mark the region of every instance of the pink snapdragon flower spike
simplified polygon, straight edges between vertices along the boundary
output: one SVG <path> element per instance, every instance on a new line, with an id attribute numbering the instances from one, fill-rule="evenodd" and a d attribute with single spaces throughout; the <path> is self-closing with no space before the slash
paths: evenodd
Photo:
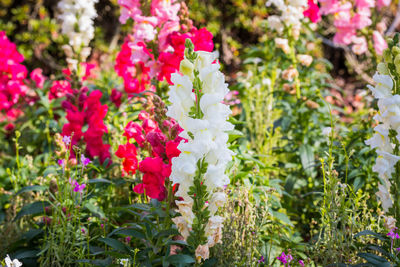
<path id="1" fill-rule="evenodd" d="M 146 41 L 148 42 L 154 40 L 157 33 L 157 30 L 155 29 L 156 25 L 157 27 L 158 21 L 157 17 L 147 17 L 139 15 L 137 15 L 135 19 L 136 24 L 135 25 L 134 31 L 134 35 L 133 35 L 136 42 L 141 42 Z"/>
<path id="2" fill-rule="evenodd" d="M 167 0 L 153 0 L 151 4 L 151 14 L 154 16 L 158 17 L 159 21 L 159 26 L 162 26 L 162 24 L 168 21 L 179 21 L 179 18 L 178 13 L 180 9 L 180 4 L 175 1 Z"/>
<path id="3" fill-rule="evenodd" d="M 0 122 L 5 120 L 9 121 L 13 121 L 23 114 L 22 107 L 21 105 L 28 103 L 30 99 L 27 94 L 29 90 L 25 83 L 25 79 L 27 78 L 27 70 L 25 66 L 21 64 L 24 59 L 23 55 L 19 53 L 15 44 L 9 41 L 4 31 L 0 31 L 0 108 Z"/>
<path id="4" fill-rule="evenodd" d="M 383 52 L 388 46 L 386 41 L 380 32 L 376 31 L 374 31 L 373 34 L 373 42 L 374 48 L 376 52 L 378 55 L 382 55 Z"/>
<path id="5" fill-rule="evenodd" d="M 390 1 L 381 1 L 375 2 L 375 0 L 356 0 L 354 3 L 350 1 L 326 0 L 320 0 L 319 2 L 321 5 L 320 13 L 324 15 L 334 14 L 334 25 L 336 28 L 336 32 L 333 39 L 334 43 L 342 45 L 353 45 L 352 49 L 355 54 L 360 55 L 364 54 L 368 49 L 365 37 L 360 37 L 360 33 L 372 25 L 371 15 L 377 4 L 378 8 L 389 5 Z M 381 55 L 383 50 L 387 47 L 386 41 L 379 32 L 374 32 L 372 38 L 374 41 L 374 48 L 377 54 Z"/>

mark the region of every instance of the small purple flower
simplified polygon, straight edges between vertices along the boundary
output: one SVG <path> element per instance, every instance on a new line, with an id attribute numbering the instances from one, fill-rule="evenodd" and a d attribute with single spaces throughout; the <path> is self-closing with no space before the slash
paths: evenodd
<path id="1" fill-rule="evenodd" d="M 82 228 L 81 231 L 84 235 L 86 232 L 84 228 Z"/>
<path id="2" fill-rule="evenodd" d="M 90 163 L 91 163 L 90 159 L 85 157 L 82 153 L 81 158 L 81 163 L 83 167 L 85 167 Z"/>
<path id="3" fill-rule="evenodd" d="M 393 229 L 386 235 L 389 236 L 394 240 L 395 239 L 399 239 L 400 237 L 398 233 L 395 233 Z"/>
<path id="4" fill-rule="evenodd" d="M 75 181 L 74 193 L 75 192 L 79 192 L 81 193 L 84 189 L 86 186 L 86 184 L 79 185 L 79 183 Z"/>
<path id="5" fill-rule="evenodd" d="M 59 159 L 57 162 L 60 166 L 64 168 L 65 167 L 64 160 L 63 159 Z"/>
<path id="6" fill-rule="evenodd" d="M 303 261 L 304 260 L 299 260 L 299 264 L 303 267 L 305 266 L 305 265 Z"/>
<path id="7" fill-rule="evenodd" d="M 289 253 L 287 256 L 283 251 L 281 255 L 282 256 L 277 257 L 278 260 L 282 262 L 281 263 L 285 265 L 286 267 L 286 264 L 291 262 L 293 259 L 292 255 Z"/>
<path id="8" fill-rule="evenodd" d="M 62 140 L 63 140 L 63 141 L 66 146 L 70 146 L 69 145 L 71 142 L 71 137 L 69 136 L 64 136 Z"/>
<path id="9" fill-rule="evenodd" d="M 287 257 L 285 253 L 283 251 L 281 255 L 282 256 L 277 257 L 278 260 L 282 262 L 281 263 L 285 265 L 287 262 Z"/>
<path id="10" fill-rule="evenodd" d="M 265 261 L 265 259 L 262 255 L 261 257 L 258 261 L 258 263 L 264 263 Z"/>
<path id="11" fill-rule="evenodd" d="M 103 228 L 104 228 L 104 224 L 101 224 L 100 227 Z"/>

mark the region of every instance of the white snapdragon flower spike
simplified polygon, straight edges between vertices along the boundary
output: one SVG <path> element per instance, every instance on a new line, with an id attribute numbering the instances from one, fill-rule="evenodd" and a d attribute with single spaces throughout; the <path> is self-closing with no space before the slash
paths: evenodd
<path id="1" fill-rule="evenodd" d="M 394 84 L 392 78 L 386 74 L 386 69 L 380 66 L 379 71 L 373 77 L 376 84 L 375 87 L 368 85 L 368 87 L 372 92 L 373 96 L 378 100 L 378 114 L 373 118 L 380 123 L 374 128 L 375 134 L 370 138 L 364 142 L 373 149 L 376 149 L 377 157 L 372 170 L 377 173 L 383 183 L 380 183 L 376 194 L 382 203 L 382 207 L 386 213 L 394 205 L 390 194 L 390 190 L 392 174 L 395 172 L 395 166 L 400 159 L 400 156 L 393 154 L 395 145 L 392 142 L 390 135 L 390 130 L 393 130 L 397 132 L 396 138 L 400 141 L 400 95 L 392 95 L 393 86 Z"/>
<path id="2" fill-rule="evenodd" d="M 6 267 L 19 267 L 23 265 L 18 259 L 11 260 L 10 256 L 8 254 L 5 259 L 5 261 Z"/>
<path id="3" fill-rule="evenodd" d="M 66 35 L 69 39 L 69 43 L 76 51 L 83 47 L 87 47 L 89 43 L 94 37 L 94 26 L 93 20 L 97 15 L 96 10 L 94 5 L 99 1 L 97 0 L 62 0 L 58 3 L 58 7 L 61 12 L 58 17 L 62 22 L 61 27 L 62 33 Z"/>
<path id="4" fill-rule="evenodd" d="M 181 151 L 180 156 L 173 158 L 172 163 L 170 179 L 174 185 L 179 184 L 178 190 L 175 195 L 182 199 L 176 202 L 180 216 L 172 218 L 185 240 L 190 236 L 190 232 L 195 218 L 193 211 L 193 205 L 194 201 L 189 194 L 190 188 L 195 187 L 194 182 L 198 173 L 198 164 L 203 161 L 207 166 L 206 172 L 201 174 L 202 185 L 208 192 L 208 202 L 204 206 L 209 212 L 209 220 L 206 226 L 206 237 L 208 241 L 206 244 L 200 244 L 196 250 L 196 257 L 204 258 L 207 253 L 199 253 L 206 251 L 204 246 L 211 247 L 221 241 L 222 234 L 223 218 L 217 215 L 218 208 L 222 207 L 226 200 L 226 195 L 222 191 L 229 182 L 229 178 L 225 173 L 228 162 L 232 160 L 233 151 L 229 150 L 227 144 L 229 136 L 226 132 L 234 128 L 232 124 L 227 121 L 231 111 L 228 105 L 223 104 L 224 98 L 229 92 L 224 76 L 219 70 L 220 66 L 215 60 L 215 54 L 198 50 L 196 59 L 187 60 L 186 55 L 180 66 L 181 74 L 176 73 L 171 75 L 172 86 L 170 86 L 169 99 L 171 104 L 168 108 L 167 115 L 175 119 L 184 130 L 179 134 L 188 141 L 181 141 L 177 148 Z M 200 83 L 198 93 L 194 87 L 196 83 Z M 195 116 L 193 110 L 197 111 Z"/>
<path id="5" fill-rule="evenodd" d="M 274 6 L 280 11 L 280 15 L 272 15 L 267 18 L 268 26 L 270 29 L 275 30 L 279 33 L 283 33 L 284 26 L 289 27 L 291 26 L 296 29 L 301 29 L 301 22 L 304 18 L 303 12 L 307 7 L 308 5 L 306 0 L 269 0 L 265 3 L 267 7 Z"/>

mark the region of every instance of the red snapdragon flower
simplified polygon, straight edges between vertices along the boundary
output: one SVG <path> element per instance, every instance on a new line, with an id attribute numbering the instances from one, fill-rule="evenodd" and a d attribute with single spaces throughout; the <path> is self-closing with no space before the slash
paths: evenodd
<path id="1" fill-rule="evenodd" d="M 309 18 L 313 23 L 316 23 L 320 21 L 321 19 L 321 15 L 319 9 L 318 4 L 314 3 L 314 1 L 312 0 L 308 0 L 308 7 L 303 13 L 304 16 Z"/>

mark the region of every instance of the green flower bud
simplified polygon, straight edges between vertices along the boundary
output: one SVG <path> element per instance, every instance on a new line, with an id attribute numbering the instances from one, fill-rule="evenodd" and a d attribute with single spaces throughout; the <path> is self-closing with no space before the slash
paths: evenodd
<path id="1" fill-rule="evenodd" d="M 395 56 L 398 56 L 396 55 L 400 54 L 400 47 L 396 46 L 393 46 L 391 52 L 392 50 L 392 54 Z"/>
<path id="2" fill-rule="evenodd" d="M 400 54 L 398 54 L 395 58 L 394 63 L 396 70 L 396 71 L 400 76 Z"/>
<path id="3" fill-rule="evenodd" d="M 390 63 L 394 62 L 392 60 L 392 55 L 390 50 L 389 49 L 385 49 L 383 52 L 383 56 L 386 63 Z"/>
<path id="4" fill-rule="evenodd" d="M 380 74 L 384 75 L 388 75 L 389 73 L 388 69 L 385 63 L 382 62 L 378 64 L 377 69 Z"/>

